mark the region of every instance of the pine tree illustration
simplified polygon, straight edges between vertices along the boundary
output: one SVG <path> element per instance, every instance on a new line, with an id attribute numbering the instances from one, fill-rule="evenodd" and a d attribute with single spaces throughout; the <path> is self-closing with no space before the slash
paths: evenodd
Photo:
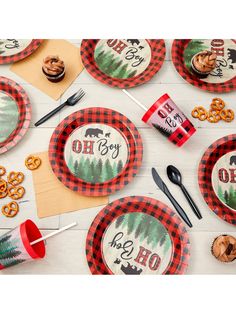
<path id="1" fill-rule="evenodd" d="M 8 239 L 7 238 L 9 237 L 5 238 L 3 242 L 0 243 L 0 254 L 3 253 L 9 252 L 16 244 L 17 240 L 14 239 L 13 241 Z M 6 239 L 8 240 L 5 240 Z"/>
<path id="2" fill-rule="evenodd" d="M 136 216 L 135 214 L 129 214 L 128 216 L 127 214 L 128 220 L 127 228 L 128 230 L 127 235 L 128 233 L 128 235 L 132 233 L 134 229 L 135 224 Z"/>
<path id="3" fill-rule="evenodd" d="M 114 57 L 114 56 L 109 50 L 108 52 L 104 54 L 101 60 L 98 64 L 98 65 L 101 70 L 102 71 L 108 75 L 109 75 L 109 70 L 108 72 L 109 65 L 112 61 Z"/>
<path id="4" fill-rule="evenodd" d="M 85 163 L 84 158 L 83 156 L 82 156 L 79 162 L 78 170 L 78 174 L 80 178 L 84 180 L 85 178 L 84 161 Z"/>
<path id="5" fill-rule="evenodd" d="M 117 228 L 122 224 L 125 218 L 125 215 L 121 215 L 123 216 L 119 216 L 116 221 L 115 226 Z"/>
<path id="6" fill-rule="evenodd" d="M 127 78 L 131 78 L 135 76 L 137 72 L 137 70 L 133 70 L 132 72 L 132 70 L 128 73 Z"/>
<path id="7" fill-rule="evenodd" d="M 119 78 L 127 78 L 127 72 L 128 64 L 124 64 L 120 70 L 116 77 Z"/>
<path id="8" fill-rule="evenodd" d="M 15 258 L 21 254 L 21 253 L 22 252 L 18 250 L 16 244 L 18 241 L 18 239 L 15 239 L 11 240 L 12 236 L 12 235 L 7 234 L 1 238 L 0 239 L 0 264 L 5 267 L 6 267 L 12 263 L 18 263 L 18 262 L 20 259 Z"/>
<path id="9" fill-rule="evenodd" d="M 105 52 L 103 51 L 99 52 L 99 53 L 96 57 L 95 55 L 95 60 L 98 66 L 100 67 L 100 65 L 102 61 L 105 56 Z"/>
<path id="10" fill-rule="evenodd" d="M 100 54 L 102 51 L 103 47 L 101 46 L 97 47 L 96 48 L 94 51 L 94 58 L 96 61 L 96 59 Z"/>
<path id="11" fill-rule="evenodd" d="M 17 252 L 16 247 L 13 248 L 7 252 L 5 253 L 0 253 L 0 264 L 2 260 L 7 259 L 12 259 L 16 257 L 21 254 L 21 251 L 18 251 Z"/>
<path id="12" fill-rule="evenodd" d="M 224 198 L 226 202 L 227 205 L 229 200 L 229 195 L 227 191 L 225 190 L 224 194 Z"/>
<path id="13" fill-rule="evenodd" d="M 160 239 L 159 244 L 160 242 L 160 246 L 161 246 L 165 243 L 166 235 L 167 234 L 163 234 Z"/>
<path id="14" fill-rule="evenodd" d="M 97 182 L 102 182 L 102 177 L 101 177 L 103 165 L 101 158 L 100 157 L 95 167 L 94 172 L 94 181 Z"/>
<path id="15" fill-rule="evenodd" d="M 80 177 L 79 170 L 79 164 L 77 160 L 74 162 L 73 173 L 74 173 L 76 177 Z"/>
<path id="16" fill-rule="evenodd" d="M 115 71 L 121 66 L 122 62 L 123 61 L 118 59 L 120 58 L 116 58 L 112 66 L 110 66 L 110 76 L 114 76 L 114 73 L 116 73 Z"/>
<path id="17" fill-rule="evenodd" d="M 163 127 L 162 127 L 159 125 L 152 123 L 153 127 L 157 129 L 161 134 L 167 137 L 169 137 L 171 135 L 171 131 L 170 131 L 167 129 Z"/>
<path id="18" fill-rule="evenodd" d="M 9 240 L 12 236 L 11 234 L 6 234 L 0 238 L 0 244 L 5 242 Z"/>
<path id="19" fill-rule="evenodd" d="M 218 187 L 218 193 L 217 191 L 218 196 L 221 201 L 225 202 L 223 191 L 220 185 Z"/>
<path id="20" fill-rule="evenodd" d="M 112 168 L 114 177 L 118 174 L 117 171 L 117 164 L 118 163 L 114 162 Z"/>
<path id="21" fill-rule="evenodd" d="M 236 201 L 235 192 L 233 186 L 231 185 L 229 189 L 229 193 L 228 202 L 227 204 L 232 208 L 236 209 Z"/>
<path id="22" fill-rule="evenodd" d="M 150 228 L 149 233 L 147 237 L 147 242 L 148 244 L 153 243 L 156 245 L 160 240 L 162 235 L 162 228 L 160 227 L 163 227 L 155 222 L 157 221 L 152 221 L 152 224 Z"/>
<path id="23" fill-rule="evenodd" d="M 4 265 L 4 267 L 9 267 L 17 265 L 24 262 L 26 260 L 24 259 L 15 259 L 13 260 L 7 261 Z"/>
<path id="24" fill-rule="evenodd" d="M 106 181 L 112 179 L 114 177 L 112 167 L 109 159 L 107 159 L 104 166 L 105 166 L 105 179 Z"/>
<path id="25" fill-rule="evenodd" d="M 92 161 L 90 165 L 91 173 L 91 181 L 92 183 L 96 183 L 94 175 L 95 173 L 95 168 L 94 161 Z"/>
<path id="26" fill-rule="evenodd" d="M 143 215 L 141 215 L 141 219 L 135 231 L 135 238 L 139 238 L 142 233 L 144 232 L 145 228 L 145 216 Z"/>
<path id="27" fill-rule="evenodd" d="M 160 245 L 166 245 L 165 243 L 169 238 L 168 234 L 165 228 L 155 218 L 150 215 L 148 215 L 141 213 L 130 213 L 132 214 L 127 214 L 119 217 L 116 222 L 116 228 L 120 227 L 127 228 L 127 234 L 130 234 L 134 232 L 134 235 L 136 239 L 138 238 L 140 242 L 146 240 L 148 244 L 151 244 L 153 249 L 160 243 Z M 171 245 L 170 242 L 165 249 Z"/>
<path id="28" fill-rule="evenodd" d="M 88 182 L 92 182 L 92 177 L 91 164 L 89 159 L 88 157 L 85 161 L 84 165 L 84 169 L 85 173 L 84 180 Z"/>
<path id="29" fill-rule="evenodd" d="M 146 239 L 151 231 L 152 231 L 151 227 L 154 227 L 155 229 L 155 225 L 152 225 L 152 223 L 153 217 L 149 215 L 145 215 L 145 217 L 143 221 L 145 227 L 144 227 L 143 231 L 140 236 L 140 241 L 142 241 Z M 151 243 L 153 240 L 152 238 L 152 240 Z"/>
<path id="30" fill-rule="evenodd" d="M 165 235 L 164 250 L 164 254 L 166 254 L 166 253 L 170 248 L 172 244 L 171 240 L 168 234 Z"/>
<path id="31" fill-rule="evenodd" d="M 117 174 L 118 174 L 122 171 L 124 166 L 123 167 L 123 163 L 122 160 L 120 160 L 118 161 L 117 170 Z"/>
<path id="32" fill-rule="evenodd" d="M 72 155 L 70 155 L 68 163 L 68 167 L 74 174 L 74 163 Z"/>

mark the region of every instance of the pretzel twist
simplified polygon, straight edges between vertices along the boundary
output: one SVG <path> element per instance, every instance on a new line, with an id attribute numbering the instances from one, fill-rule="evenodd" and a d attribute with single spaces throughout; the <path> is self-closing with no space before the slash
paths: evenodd
<path id="1" fill-rule="evenodd" d="M 234 111 L 230 109 L 223 109 L 222 111 L 221 109 L 220 115 L 222 120 L 224 120 L 226 122 L 232 122 L 230 121 L 234 120 Z"/>
<path id="2" fill-rule="evenodd" d="M 14 201 L 13 201 L 8 204 L 3 206 L 2 208 L 2 212 L 6 217 L 10 217 L 11 218 L 15 216 L 16 216 L 19 211 L 19 205 Z"/>
<path id="3" fill-rule="evenodd" d="M 16 186 L 23 182 L 24 178 L 24 174 L 21 172 L 15 172 L 13 171 L 9 173 L 8 176 L 8 183 L 9 183 L 14 186 Z"/>
<path id="4" fill-rule="evenodd" d="M 214 98 L 212 99 L 211 108 L 216 110 L 220 110 L 224 109 L 225 105 L 225 103 L 222 99 L 218 98 Z"/>
<path id="5" fill-rule="evenodd" d="M 6 172 L 6 171 L 5 167 L 1 166 L 0 167 L 0 176 L 4 176 Z"/>
<path id="6" fill-rule="evenodd" d="M 4 191 L 0 191 L 0 199 L 5 198 L 8 194 L 8 190 L 7 189 Z"/>
<path id="7" fill-rule="evenodd" d="M 15 200 L 17 200 L 21 198 L 22 198 L 25 193 L 25 191 L 24 187 L 20 186 L 15 187 L 13 186 L 9 188 L 8 189 L 8 196 Z"/>
<path id="8" fill-rule="evenodd" d="M 0 190 L 1 192 L 5 192 L 7 189 L 7 183 L 4 179 L 0 179 Z"/>
<path id="9" fill-rule="evenodd" d="M 215 123 L 219 122 L 221 118 L 219 114 L 214 114 L 214 113 L 209 111 L 207 119 L 210 123 Z"/>
<path id="10" fill-rule="evenodd" d="M 25 161 L 25 163 L 26 167 L 30 170 L 34 170 L 38 168 L 39 168 L 39 167 L 41 164 L 41 159 L 38 157 L 36 157 L 31 155 L 27 157 Z"/>

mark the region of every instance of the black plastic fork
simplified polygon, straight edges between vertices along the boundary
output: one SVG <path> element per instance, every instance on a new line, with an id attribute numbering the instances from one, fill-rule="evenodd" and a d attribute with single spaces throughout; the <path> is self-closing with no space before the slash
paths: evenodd
<path id="1" fill-rule="evenodd" d="M 66 106 L 74 106 L 78 101 L 82 99 L 82 98 L 85 94 L 85 93 L 81 88 L 80 90 L 68 98 L 64 103 L 60 105 L 56 108 L 43 117 L 38 121 L 35 124 L 36 127 L 47 121 L 47 120 L 53 116 L 62 109 Z"/>

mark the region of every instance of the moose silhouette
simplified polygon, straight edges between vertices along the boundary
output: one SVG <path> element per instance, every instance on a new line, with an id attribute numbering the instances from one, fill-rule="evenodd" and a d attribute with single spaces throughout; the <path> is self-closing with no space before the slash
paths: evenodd
<path id="1" fill-rule="evenodd" d="M 101 129 L 97 128 L 89 128 L 86 130 L 85 137 L 91 136 L 89 137 L 95 137 L 99 138 L 100 133 L 102 135 L 103 135 L 103 131 Z"/>
<path id="2" fill-rule="evenodd" d="M 231 60 L 232 63 L 236 63 L 236 50 L 235 49 L 231 49 L 229 48 L 226 50 L 228 50 L 227 54 L 228 56 L 228 60 Z"/>

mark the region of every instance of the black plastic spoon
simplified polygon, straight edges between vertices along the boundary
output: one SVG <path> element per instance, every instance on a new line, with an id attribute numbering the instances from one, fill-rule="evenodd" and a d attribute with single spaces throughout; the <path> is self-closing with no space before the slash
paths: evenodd
<path id="1" fill-rule="evenodd" d="M 167 168 L 167 174 L 170 181 L 175 184 L 179 186 L 184 194 L 188 202 L 196 216 L 200 219 L 202 218 L 202 216 L 198 208 L 193 200 L 186 189 L 182 183 L 182 177 L 180 172 L 177 168 L 172 165 L 169 165 Z"/>

